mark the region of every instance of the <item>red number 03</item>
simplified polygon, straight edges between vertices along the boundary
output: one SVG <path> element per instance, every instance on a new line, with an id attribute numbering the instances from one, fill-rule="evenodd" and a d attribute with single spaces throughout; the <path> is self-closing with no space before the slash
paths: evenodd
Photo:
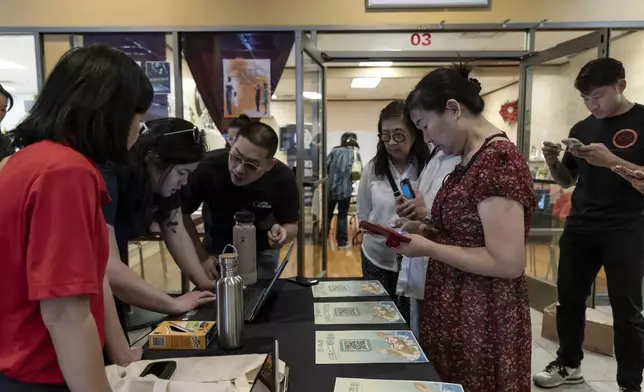
<path id="1" fill-rule="evenodd" d="M 430 46 L 432 43 L 431 39 L 432 37 L 431 33 L 413 33 L 410 37 L 410 41 L 413 46 Z"/>

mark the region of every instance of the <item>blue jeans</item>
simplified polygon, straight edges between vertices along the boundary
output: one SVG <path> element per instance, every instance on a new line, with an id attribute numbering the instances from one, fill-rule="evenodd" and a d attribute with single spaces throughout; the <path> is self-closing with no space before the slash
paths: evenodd
<path id="1" fill-rule="evenodd" d="M 279 264 L 279 249 L 270 249 L 266 250 L 257 252 L 257 267 L 258 279 L 272 279 L 277 271 Z"/>
<path id="2" fill-rule="evenodd" d="M 348 245 L 348 233 L 347 231 L 348 221 L 347 217 L 351 198 L 339 200 L 328 200 L 328 208 L 327 210 L 329 226 L 330 231 L 330 223 L 334 215 L 334 211 L 337 203 L 338 211 L 336 225 L 336 240 L 338 246 L 344 246 Z M 327 232 L 327 237 L 329 236 L 329 232 Z"/>

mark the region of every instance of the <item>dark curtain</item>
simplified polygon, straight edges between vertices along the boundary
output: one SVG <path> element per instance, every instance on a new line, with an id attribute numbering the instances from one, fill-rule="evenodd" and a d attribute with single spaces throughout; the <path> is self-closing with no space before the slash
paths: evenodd
<path id="1" fill-rule="evenodd" d="M 294 43 L 294 33 L 290 32 L 278 33 L 184 33 L 181 37 L 183 55 L 193 76 L 198 91 L 213 121 L 222 134 L 227 130 L 229 119 L 224 118 L 224 78 L 223 60 L 239 58 L 244 59 L 271 59 L 271 94 L 275 91 L 284 69 Z"/>

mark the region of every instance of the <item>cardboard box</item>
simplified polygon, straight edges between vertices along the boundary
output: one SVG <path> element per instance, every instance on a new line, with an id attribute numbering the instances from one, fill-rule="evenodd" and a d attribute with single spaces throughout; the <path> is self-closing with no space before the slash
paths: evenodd
<path id="1" fill-rule="evenodd" d="M 216 333 L 215 322 L 207 321 L 163 321 L 152 331 L 148 338 L 149 348 L 154 349 L 176 349 L 205 350 L 213 339 Z"/>
<path id="2" fill-rule="evenodd" d="M 613 338 L 614 334 L 613 329 L 613 320 L 612 315 L 592 308 L 587 308 L 586 312 L 585 333 L 585 338 L 583 348 L 589 351 L 610 356 L 614 356 L 614 351 Z M 558 303 L 553 303 L 544 309 L 543 313 L 542 330 L 542 337 L 554 341 L 558 341 L 558 335 L 556 325 L 556 313 Z"/>

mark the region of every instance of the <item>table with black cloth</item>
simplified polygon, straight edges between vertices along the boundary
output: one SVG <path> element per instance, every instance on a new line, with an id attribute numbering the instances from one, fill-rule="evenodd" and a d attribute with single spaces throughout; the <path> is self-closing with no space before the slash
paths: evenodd
<path id="1" fill-rule="evenodd" d="M 149 360 L 179 357 L 205 356 L 267 353 L 272 349 L 274 340 L 279 341 L 279 357 L 290 369 L 289 391 L 298 392 L 333 392 L 336 377 L 402 380 L 441 381 L 431 363 L 387 364 L 341 364 L 333 365 L 325 364 L 315 365 L 315 331 L 372 330 L 409 330 L 406 324 L 391 324 L 315 325 L 314 320 L 313 296 L 311 288 L 300 286 L 286 280 L 279 280 L 276 284 L 255 322 L 244 326 L 244 346 L 237 350 L 223 350 L 219 348 L 215 337 L 207 350 L 155 350 L 145 347 L 144 358 Z M 208 321 L 216 319 L 216 305 L 211 304 L 201 307 L 189 320 Z M 353 298 L 335 298 L 315 299 L 315 302 L 349 302 L 391 300 L 388 297 Z M 325 280 L 349 280 L 348 278 Z"/>

